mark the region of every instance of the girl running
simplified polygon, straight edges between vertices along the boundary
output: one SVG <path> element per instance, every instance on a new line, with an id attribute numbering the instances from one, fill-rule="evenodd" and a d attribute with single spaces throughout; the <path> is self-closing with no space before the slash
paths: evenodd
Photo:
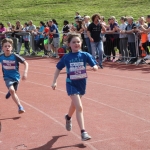
<path id="1" fill-rule="evenodd" d="M 81 41 L 81 37 L 79 34 L 73 33 L 75 34 L 70 34 L 68 37 L 68 46 L 70 47 L 71 51 L 71 52 L 63 56 L 63 57 L 58 63 L 56 67 L 57 67 L 55 72 L 53 81 L 52 86 L 52 87 L 54 91 L 57 85 L 57 79 L 61 70 L 65 67 L 66 67 L 67 73 L 66 86 L 67 92 L 71 99 L 71 104 L 69 109 L 68 114 L 65 115 L 66 125 L 66 130 L 70 131 L 72 128 L 72 116 L 76 109 L 76 115 L 77 121 L 81 131 L 81 139 L 84 141 L 91 139 L 91 137 L 85 130 L 83 112 L 83 108 L 81 100 L 82 95 L 86 94 L 85 93 L 86 85 L 87 72 L 86 74 L 86 63 L 90 63 L 89 64 L 95 72 L 98 68 L 96 60 L 90 54 L 86 52 L 82 52 L 81 49 L 82 42 Z"/>

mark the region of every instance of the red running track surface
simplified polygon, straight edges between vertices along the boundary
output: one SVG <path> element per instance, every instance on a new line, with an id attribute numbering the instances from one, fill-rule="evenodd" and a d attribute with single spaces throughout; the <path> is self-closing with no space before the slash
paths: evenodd
<path id="1" fill-rule="evenodd" d="M 0 120 L 1 124 L 0 141 L 0 150 L 69 150 L 75 150 L 79 149 L 92 150 L 146 150 L 150 149 L 150 73 L 150 69 L 149 65 L 142 65 L 138 66 L 132 65 L 127 65 L 112 63 L 104 63 L 104 69 L 100 69 L 96 72 L 91 71 L 90 66 L 87 67 L 88 73 L 87 93 L 82 99 L 84 109 L 85 125 L 88 132 L 92 137 L 92 139 L 86 142 L 82 142 L 80 136 L 80 131 L 74 113 L 73 120 L 73 130 L 69 132 L 65 130 L 65 123 L 64 116 L 67 112 L 70 104 L 70 98 L 67 96 L 65 88 L 65 77 L 66 79 L 65 68 L 61 73 L 58 80 L 58 87 L 54 92 L 51 88 L 51 85 L 57 61 L 56 59 L 46 58 L 27 58 L 27 62 L 29 63 L 29 72 L 27 81 L 21 81 L 18 92 L 18 95 L 26 111 L 26 113 L 19 115 L 15 104 L 11 98 L 7 100 L 4 98 L 7 91 L 1 73 L 0 86 Z M 21 64 L 20 68 L 20 72 L 23 73 L 23 67 Z"/>

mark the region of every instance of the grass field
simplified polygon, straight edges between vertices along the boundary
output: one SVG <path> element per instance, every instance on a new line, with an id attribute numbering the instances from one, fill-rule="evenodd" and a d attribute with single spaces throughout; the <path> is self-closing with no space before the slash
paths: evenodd
<path id="1" fill-rule="evenodd" d="M 130 15 L 134 17 L 136 19 L 140 16 L 145 16 L 148 14 L 150 14 L 149 9 L 150 4 L 150 0 L 28 0 L 24 1 L 20 0 L 0 0 L 1 5 L 0 14 L 0 21 L 4 23 L 5 24 L 9 21 L 13 24 L 17 21 L 15 20 L 20 20 L 22 24 L 27 21 L 29 20 L 33 20 L 35 25 L 39 25 L 39 21 L 46 21 L 52 18 L 54 18 L 58 21 L 59 25 L 59 30 L 61 30 L 63 24 L 63 20 L 66 19 L 73 23 L 74 20 L 75 12 L 78 11 L 82 15 L 90 15 L 90 16 L 94 13 L 99 13 L 107 18 L 113 15 L 114 17 L 115 15 L 118 20 L 122 15 L 127 15 L 126 16 Z"/>

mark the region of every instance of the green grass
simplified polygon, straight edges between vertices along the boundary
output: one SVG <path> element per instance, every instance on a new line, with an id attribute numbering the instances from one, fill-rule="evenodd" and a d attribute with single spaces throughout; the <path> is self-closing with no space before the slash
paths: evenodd
<path id="1" fill-rule="evenodd" d="M 106 18 L 106 21 L 110 16 L 114 16 L 119 20 L 121 16 L 133 16 L 136 20 L 141 16 L 145 16 L 149 14 L 150 14 L 149 8 L 150 4 L 150 0 L 25 0 L 27 1 L 19 0 L 0 0 L 1 5 L 0 14 L 0 18 L 1 18 L 0 22 L 4 22 L 5 26 L 8 21 L 12 23 L 13 24 L 15 24 L 16 20 L 20 20 L 22 25 L 23 24 L 29 20 L 33 20 L 34 24 L 39 27 L 39 21 L 45 21 L 45 22 L 53 18 L 55 18 L 57 21 L 59 25 L 59 30 L 61 30 L 63 25 L 63 21 L 67 19 L 70 23 L 74 22 L 74 18 L 75 14 L 76 11 L 80 12 L 81 15 L 88 15 L 90 16 L 95 13 L 99 13 Z"/>
<path id="2" fill-rule="evenodd" d="M 66 19 L 73 23 L 74 20 L 75 12 L 78 11 L 82 15 L 87 15 L 91 16 L 94 13 L 99 13 L 104 16 L 105 16 L 106 19 L 111 16 L 116 16 L 117 19 L 120 19 L 120 16 L 126 16 L 130 15 L 137 19 L 141 16 L 145 16 L 148 14 L 150 14 L 149 9 L 150 4 L 150 0 L 28 0 L 24 1 L 20 0 L 0 0 L 1 4 L 0 15 L 1 20 L 5 25 L 9 20 L 13 24 L 15 24 L 16 20 L 20 20 L 22 24 L 27 21 L 32 20 L 33 20 L 35 25 L 39 26 L 39 21 L 45 21 L 45 22 L 51 19 L 51 18 L 55 18 L 58 21 L 59 25 L 59 30 L 61 30 L 63 24 L 63 20 Z"/>

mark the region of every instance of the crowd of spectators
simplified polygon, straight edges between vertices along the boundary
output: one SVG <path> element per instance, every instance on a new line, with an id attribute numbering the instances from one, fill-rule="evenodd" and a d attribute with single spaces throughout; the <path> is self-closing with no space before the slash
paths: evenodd
<path id="1" fill-rule="evenodd" d="M 56 20 L 52 19 L 46 22 L 40 21 L 39 26 L 35 26 L 32 20 L 28 21 L 23 24 L 22 25 L 20 21 L 16 21 L 15 26 L 8 22 L 6 28 L 3 23 L 0 23 L 0 41 L 6 37 L 13 39 L 14 45 L 14 52 L 19 54 L 24 42 L 24 55 L 36 55 L 38 52 L 43 51 L 45 56 L 49 55 L 53 57 L 59 58 L 59 53 L 58 49 L 61 47 L 64 48 L 64 52 L 66 52 L 67 46 L 66 42 L 67 35 L 71 32 L 75 32 L 81 34 L 82 40 L 83 38 L 82 50 L 88 52 L 94 56 L 92 57 L 98 58 L 100 67 L 103 68 L 103 62 L 105 61 L 134 63 L 137 61 L 137 57 L 141 56 L 142 57 L 146 56 L 145 60 L 149 57 L 150 35 L 150 14 L 145 17 L 141 17 L 136 21 L 130 16 L 126 17 L 122 16 L 118 22 L 114 16 L 112 16 L 106 20 L 105 20 L 104 16 L 100 16 L 99 14 L 95 14 L 91 17 L 87 15 L 81 16 L 77 11 L 73 23 L 68 23 L 70 22 L 64 19 L 62 31 L 58 31 L 58 24 Z M 118 56 L 116 60 L 116 51 L 120 52 L 119 53 L 119 58 Z M 60 34 L 62 34 L 62 39 L 60 39 Z M 1 45 L 0 47 L 0 53 L 1 51 Z"/>

